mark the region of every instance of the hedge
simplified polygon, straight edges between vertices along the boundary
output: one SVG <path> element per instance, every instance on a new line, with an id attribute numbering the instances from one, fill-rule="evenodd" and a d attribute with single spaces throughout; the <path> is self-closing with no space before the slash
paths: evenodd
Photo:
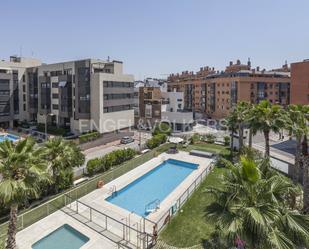
<path id="1" fill-rule="evenodd" d="M 53 135 L 60 136 L 64 135 L 68 130 L 64 128 L 53 126 L 48 125 L 47 127 L 47 131 L 48 133 Z M 45 132 L 45 124 L 40 123 L 38 124 L 37 125 L 37 131 L 42 132 L 46 133 Z"/>
<path id="2" fill-rule="evenodd" d="M 92 176 L 93 175 L 100 172 L 104 172 L 108 170 L 112 167 L 120 164 L 131 159 L 136 155 L 136 151 L 130 148 L 127 149 L 117 150 L 109 153 L 102 157 L 89 160 L 87 163 L 87 171 L 88 175 Z"/>
<path id="3" fill-rule="evenodd" d="M 100 133 L 96 131 L 94 131 L 92 132 L 86 133 L 79 136 L 79 141 L 80 143 L 84 143 L 95 139 L 99 137 L 100 135 Z"/>
<path id="4" fill-rule="evenodd" d="M 146 142 L 146 146 L 150 149 L 156 148 L 157 147 L 162 144 L 166 142 L 167 138 L 168 137 L 164 134 L 159 134 L 154 136 Z"/>

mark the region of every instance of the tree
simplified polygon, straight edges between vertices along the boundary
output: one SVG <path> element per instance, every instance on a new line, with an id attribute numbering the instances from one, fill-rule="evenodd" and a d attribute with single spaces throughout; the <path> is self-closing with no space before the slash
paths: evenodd
<path id="1" fill-rule="evenodd" d="M 236 115 L 236 122 L 238 127 L 239 139 L 239 150 L 241 150 L 244 145 L 243 139 L 244 133 L 244 128 L 246 124 L 248 117 L 248 116 L 250 109 L 250 103 L 241 101 L 243 102 L 241 102 L 238 103 L 235 109 Z"/>
<path id="2" fill-rule="evenodd" d="M 9 141 L 0 142 L 0 173 L 3 178 L 0 182 L 0 198 L 6 205 L 10 207 L 10 217 L 7 236 L 6 249 L 16 249 L 17 220 L 18 208 L 20 204 L 24 202 L 24 200 L 31 198 L 38 198 L 40 193 L 40 184 L 45 181 L 48 181 L 49 177 L 47 167 L 47 163 L 44 157 L 44 148 L 39 148 L 31 138 L 27 138 L 15 144 Z"/>
<path id="3" fill-rule="evenodd" d="M 85 159 L 79 148 L 71 142 L 67 141 L 60 137 L 57 137 L 50 139 L 45 143 L 46 153 L 46 158 L 50 163 L 52 174 L 53 186 L 53 190 L 56 194 L 62 188 L 67 188 L 72 184 L 73 178 L 73 168 L 79 166 L 83 164 Z"/>
<path id="4" fill-rule="evenodd" d="M 168 123 L 164 122 L 159 122 L 158 124 L 157 122 L 152 133 L 153 136 L 161 134 L 164 134 L 168 136 L 170 135 L 172 131 L 171 127 Z"/>
<path id="5" fill-rule="evenodd" d="M 295 183 L 299 182 L 300 178 L 300 170 L 302 154 L 302 140 L 307 133 L 308 135 L 307 118 L 307 117 L 309 113 L 309 106 L 297 105 L 289 105 L 289 106 L 287 110 L 287 117 L 286 128 L 289 132 L 290 136 L 295 136 L 296 140 L 296 146 L 295 161 L 293 173 L 293 179 L 294 183 Z"/>
<path id="6" fill-rule="evenodd" d="M 270 144 L 269 140 L 271 131 L 278 133 L 285 125 L 286 119 L 281 106 L 277 105 L 273 105 L 267 100 L 263 100 L 253 107 L 251 114 L 250 125 L 254 134 L 258 131 L 260 131 L 263 133 L 265 141 L 265 156 L 270 157 Z"/>
<path id="7" fill-rule="evenodd" d="M 215 201 L 206 207 L 206 215 L 208 219 L 212 219 L 224 234 L 229 242 L 233 243 L 236 238 L 246 242 L 249 248 L 263 248 L 284 249 L 307 246 L 309 234 L 309 216 L 301 214 L 298 210 L 293 210 L 288 204 L 289 193 L 295 191 L 295 186 L 286 178 L 273 170 L 269 166 L 269 160 L 253 160 L 249 158 L 242 157 L 239 164 L 227 163 L 227 173 L 223 177 L 223 183 L 222 187 L 209 187 L 206 192 L 211 193 Z"/>
<path id="8" fill-rule="evenodd" d="M 233 158 L 234 144 L 234 135 L 236 131 L 238 126 L 237 125 L 237 115 L 235 110 L 233 110 L 228 116 L 226 119 L 228 129 L 230 130 L 231 141 L 230 145 L 231 155 Z"/>

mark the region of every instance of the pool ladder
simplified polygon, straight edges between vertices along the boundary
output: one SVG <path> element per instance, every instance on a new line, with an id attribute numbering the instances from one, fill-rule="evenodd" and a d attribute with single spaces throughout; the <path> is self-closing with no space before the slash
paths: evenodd
<path id="1" fill-rule="evenodd" d="M 110 187 L 110 192 L 108 192 L 112 195 L 110 196 L 113 196 L 117 195 L 117 190 L 116 185 L 114 185 Z"/>
<path id="2" fill-rule="evenodd" d="M 158 199 L 156 199 L 152 201 L 147 204 L 146 203 L 145 209 L 145 213 L 148 214 L 149 214 L 159 209 L 160 207 L 160 200 Z"/>

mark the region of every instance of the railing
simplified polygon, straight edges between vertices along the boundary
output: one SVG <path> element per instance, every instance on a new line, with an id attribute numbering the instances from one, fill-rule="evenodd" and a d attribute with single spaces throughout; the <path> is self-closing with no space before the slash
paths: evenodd
<path id="1" fill-rule="evenodd" d="M 151 247 L 153 244 L 153 236 L 145 231 L 145 220 L 143 219 L 139 222 L 132 223 L 129 218 L 121 219 L 117 219 L 94 208 L 68 195 L 65 195 L 65 200 L 66 206 L 62 209 L 63 211 L 91 229 L 97 232 L 103 236 L 109 239 L 113 242 L 117 244 L 118 248 L 131 248 L 132 246 L 137 248 L 144 249 Z"/>
<path id="2" fill-rule="evenodd" d="M 156 223 L 156 227 L 158 232 L 160 232 L 164 227 L 167 223 L 169 223 L 172 218 L 188 199 L 191 195 L 202 182 L 205 177 L 206 177 L 213 167 L 214 163 L 213 161 L 212 163 L 199 174 L 192 183 L 183 193 L 174 203 L 174 205 L 166 211 Z"/>
<path id="3" fill-rule="evenodd" d="M 129 161 L 125 162 L 121 165 L 99 175 L 94 177 L 86 182 L 79 185 L 67 191 L 66 190 L 66 194 L 77 197 L 77 199 L 91 192 L 97 188 L 97 182 L 102 180 L 107 183 L 120 176 L 137 167 L 151 159 L 158 155 L 156 154 L 162 152 L 169 148 L 170 144 L 165 144 L 144 154 Z M 19 215 L 17 222 L 17 227 L 19 231 L 27 227 L 49 215 L 55 212 L 61 208 L 65 206 L 65 200 L 64 193 L 63 193 L 46 202 Z M 8 226 L 8 222 L 0 224 L 0 239 L 5 238 L 7 231 Z"/>
<path id="4" fill-rule="evenodd" d="M 145 213 L 147 213 L 147 214 L 152 212 L 158 209 L 159 207 L 160 209 L 160 200 L 158 199 L 156 199 L 152 201 L 145 205 Z"/>

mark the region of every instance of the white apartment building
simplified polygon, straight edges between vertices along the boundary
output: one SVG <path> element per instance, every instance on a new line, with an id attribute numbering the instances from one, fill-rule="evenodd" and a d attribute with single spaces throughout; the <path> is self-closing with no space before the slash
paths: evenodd
<path id="1" fill-rule="evenodd" d="M 32 120 L 33 116 L 32 117 L 33 112 L 37 112 L 35 103 L 34 102 L 37 97 L 34 93 L 36 86 L 34 85 L 36 82 L 36 68 L 42 64 L 39 60 L 31 58 L 26 58 L 14 56 L 11 56 L 9 61 L 1 60 L 0 63 L 0 126 L 5 128 L 12 127 L 17 121 L 28 120 Z"/>

